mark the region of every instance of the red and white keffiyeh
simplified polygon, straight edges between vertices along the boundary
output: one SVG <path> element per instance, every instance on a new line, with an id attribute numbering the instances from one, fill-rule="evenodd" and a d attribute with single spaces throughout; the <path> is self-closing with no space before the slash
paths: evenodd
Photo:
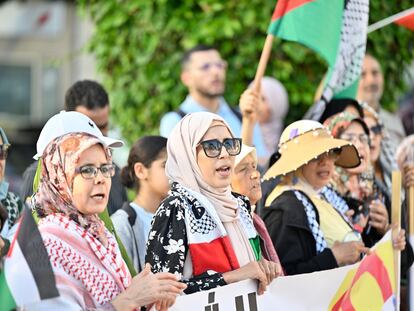
<path id="1" fill-rule="evenodd" d="M 99 306 L 111 301 L 121 292 L 131 284 L 131 277 L 126 265 L 122 258 L 114 237 L 106 230 L 107 245 L 105 246 L 95 237 L 91 233 L 63 215 L 56 214 L 52 214 L 40 220 L 39 225 L 40 230 L 53 267 L 55 272 L 58 285 L 65 287 L 69 291 L 79 292 L 79 297 L 90 296 L 91 299 L 85 299 L 85 301 L 93 300 L 95 306 Z"/>

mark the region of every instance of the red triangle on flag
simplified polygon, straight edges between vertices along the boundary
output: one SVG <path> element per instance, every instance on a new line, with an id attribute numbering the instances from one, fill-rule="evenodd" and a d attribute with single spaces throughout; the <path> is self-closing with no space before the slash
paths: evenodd
<path id="1" fill-rule="evenodd" d="M 272 22 L 273 21 L 281 17 L 290 11 L 296 9 L 296 8 L 310 2 L 316 1 L 314 0 L 279 0 L 276 5 L 272 18 Z"/>
<path id="2" fill-rule="evenodd" d="M 414 12 L 410 14 L 396 20 L 395 23 L 399 25 L 403 26 L 413 31 L 414 31 Z"/>

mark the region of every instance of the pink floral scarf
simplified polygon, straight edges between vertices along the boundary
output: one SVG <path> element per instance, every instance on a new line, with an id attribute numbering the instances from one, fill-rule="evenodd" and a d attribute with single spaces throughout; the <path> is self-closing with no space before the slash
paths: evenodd
<path id="1" fill-rule="evenodd" d="M 53 214 L 62 214 L 66 216 L 88 231 L 104 245 L 108 242 L 105 233 L 104 235 L 105 226 L 97 214 L 91 215 L 85 215 L 79 212 L 73 203 L 72 193 L 73 181 L 75 174 L 75 168 L 83 151 L 96 144 L 103 144 L 100 140 L 95 137 L 85 133 L 71 133 L 57 138 L 50 143 L 45 150 L 42 157 L 42 169 L 40 182 L 38 191 L 35 195 L 34 201 L 36 210 L 40 218 Z M 110 152 L 108 148 L 104 146 L 108 161 L 112 160 Z"/>

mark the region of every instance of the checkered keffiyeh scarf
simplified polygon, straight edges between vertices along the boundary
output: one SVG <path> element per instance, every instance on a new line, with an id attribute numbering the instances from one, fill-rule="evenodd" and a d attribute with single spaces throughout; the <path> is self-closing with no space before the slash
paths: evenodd
<path id="1" fill-rule="evenodd" d="M 324 198 L 327 202 L 328 202 L 338 211 L 344 216 L 345 216 L 345 212 L 349 211 L 349 207 L 345 200 L 333 189 L 329 187 L 325 186 L 320 192 L 320 193 Z"/>
<path id="2" fill-rule="evenodd" d="M 64 292 L 69 286 L 72 291 L 78 292 L 79 297 L 89 296 L 93 299 L 95 306 L 100 306 L 111 301 L 121 292 L 131 284 L 131 277 L 128 270 L 122 258 L 115 239 L 106 229 L 105 232 L 107 242 L 105 246 L 87 230 L 83 228 L 66 216 L 57 214 L 52 214 L 40 220 L 39 225 L 43 240 L 59 283 L 62 287 Z M 83 287 L 79 287 L 79 283 L 73 283 L 72 278 L 81 283 Z"/>
<path id="3" fill-rule="evenodd" d="M 298 190 L 294 190 L 294 193 L 296 197 L 304 206 L 306 215 L 308 220 L 309 226 L 316 242 L 316 246 L 317 252 L 318 254 L 322 252 L 326 247 L 327 249 L 327 244 L 323 233 L 320 228 L 319 224 L 316 219 L 316 214 L 314 208 L 312 204 L 306 196 Z"/>
<path id="4" fill-rule="evenodd" d="M 243 245 L 241 241 L 233 238 L 229 235 L 216 210 L 206 197 L 187 188 L 175 182 L 172 186 L 171 193 L 184 197 L 189 204 L 186 208 L 184 215 L 187 228 L 187 239 L 189 244 L 210 243 L 214 240 L 228 236 L 232 242 L 233 249 L 239 261 L 241 259 L 239 252 L 243 251 L 246 257 L 248 254 L 249 261 L 255 261 L 254 253 L 250 241 L 247 245 Z M 257 233 L 254 227 L 253 221 L 242 199 L 239 196 L 236 200 L 238 205 L 238 218 L 242 231 L 241 233 L 248 241 L 257 237 Z M 198 258 L 192 258 L 193 263 L 198 260 Z"/>

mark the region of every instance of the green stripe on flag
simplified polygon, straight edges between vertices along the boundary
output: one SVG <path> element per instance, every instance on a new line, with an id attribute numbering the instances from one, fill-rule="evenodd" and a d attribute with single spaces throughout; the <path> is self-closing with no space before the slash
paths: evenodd
<path id="1" fill-rule="evenodd" d="M 7 311 L 15 309 L 17 307 L 13 297 L 11 293 L 5 278 L 5 274 L 3 270 L 0 273 L 0 311 Z"/>
<path id="2" fill-rule="evenodd" d="M 257 236 L 254 238 L 250 238 L 249 241 L 255 256 L 255 257 L 258 262 L 261 258 L 262 260 L 262 255 L 260 245 L 260 238 L 261 237 Z"/>
<path id="3" fill-rule="evenodd" d="M 298 42 L 303 44 L 314 50 L 324 58 L 330 66 L 335 63 L 340 37 L 344 4 L 344 0 L 316 0 L 302 5 L 288 12 L 281 17 L 271 22 L 267 32 L 286 40 Z"/>

